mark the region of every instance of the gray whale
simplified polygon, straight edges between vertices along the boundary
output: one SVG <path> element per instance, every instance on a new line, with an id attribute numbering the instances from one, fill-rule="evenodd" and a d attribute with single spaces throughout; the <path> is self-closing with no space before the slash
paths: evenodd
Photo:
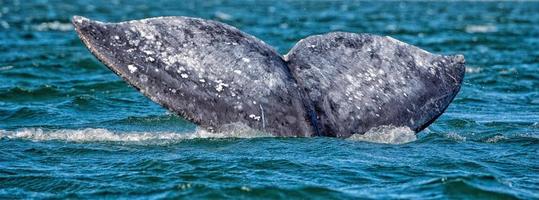
<path id="1" fill-rule="evenodd" d="M 110 69 L 156 103 L 210 131 L 224 131 L 233 124 L 240 124 L 249 128 L 279 136 L 319 136 L 348 137 L 354 134 L 362 134 L 373 128 L 383 126 L 408 127 L 417 132 L 425 128 L 443 113 L 460 89 L 464 75 L 464 57 L 436 55 L 389 37 L 366 34 L 336 32 L 308 37 L 298 42 L 287 55 L 282 56 L 262 41 L 231 26 L 215 21 L 185 17 L 162 17 L 116 23 L 103 23 L 75 15 L 72 21 L 79 36 L 91 52 Z"/>

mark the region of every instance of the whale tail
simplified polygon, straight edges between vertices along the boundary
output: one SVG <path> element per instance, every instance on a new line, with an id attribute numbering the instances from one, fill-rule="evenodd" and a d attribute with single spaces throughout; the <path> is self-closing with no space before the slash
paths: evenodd
<path id="1" fill-rule="evenodd" d="M 257 130 L 284 136 L 328 136 L 347 137 L 353 134 L 361 134 L 374 127 L 385 125 L 407 126 L 416 131 L 420 131 L 442 114 L 459 90 L 464 74 L 464 60 L 462 56 L 443 56 L 431 54 L 418 48 L 388 37 L 365 34 L 335 33 L 309 37 L 299 42 L 284 58 L 265 43 L 228 25 L 213 21 L 184 17 L 163 17 L 117 23 L 104 23 L 76 16 L 71 19 L 80 38 L 95 56 L 114 72 L 153 101 L 210 131 L 222 131 L 231 125 L 238 124 Z"/>

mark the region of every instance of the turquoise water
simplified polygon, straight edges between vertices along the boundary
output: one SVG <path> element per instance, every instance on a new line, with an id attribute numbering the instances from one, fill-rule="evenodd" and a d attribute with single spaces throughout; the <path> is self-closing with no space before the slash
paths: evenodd
<path id="1" fill-rule="evenodd" d="M 32 1 L 0 0 L 0 199 L 25 198 L 186 198 L 190 199 L 251 198 L 343 199 L 348 198 L 391 199 L 460 199 L 464 198 L 505 199 L 539 199 L 539 2 L 420 2 L 260 1 L 123 1 L 94 0 L 62 1 Z M 282 53 L 286 53 L 298 40 L 309 35 L 334 31 L 366 32 L 390 36 L 439 54 L 464 54 L 467 61 L 466 77 L 460 93 L 441 118 L 406 144 L 390 144 L 335 138 L 280 138 L 240 133 L 226 133 L 214 135 L 198 130 L 195 125 L 171 114 L 139 93 L 110 71 L 92 56 L 79 40 L 69 22 L 71 15 L 81 15 L 104 21 L 118 21 L 165 15 L 183 15 L 217 20 L 230 24 L 262 39 Z"/>

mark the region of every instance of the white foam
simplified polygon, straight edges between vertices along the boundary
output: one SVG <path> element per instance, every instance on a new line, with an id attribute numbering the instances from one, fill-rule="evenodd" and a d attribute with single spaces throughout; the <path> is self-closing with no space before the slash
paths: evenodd
<path id="1" fill-rule="evenodd" d="M 469 33 L 488 33 L 495 32 L 497 31 L 497 27 L 494 25 L 490 24 L 486 24 L 484 25 L 467 25 L 465 29 L 466 32 Z"/>
<path id="2" fill-rule="evenodd" d="M 375 143 L 394 144 L 402 144 L 412 142 L 418 139 L 417 138 L 415 132 L 408 127 L 383 126 L 381 126 L 372 128 L 364 134 L 355 134 L 351 136 L 348 140 L 361 141 L 371 142 Z"/>
<path id="3" fill-rule="evenodd" d="M 0 71 L 2 71 L 9 70 L 13 68 L 13 66 L 9 65 L 8 66 L 4 66 L 0 67 Z"/>
<path id="4" fill-rule="evenodd" d="M 467 140 L 468 139 L 464 136 L 462 136 L 456 133 L 448 133 L 444 135 L 446 138 L 451 139 L 457 141 L 463 142 Z"/>
<path id="5" fill-rule="evenodd" d="M 12 131 L 0 130 L 0 139 L 25 139 L 35 141 L 40 141 L 59 140 L 77 142 L 128 142 L 177 141 L 202 138 L 245 138 L 268 137 L 272 137 L 270 135 L 259 132 L 251 131 L 253 129 L 246 129 L 236 126 L 231 126 L 226 129 L 227 131 L 215 133 L 209 132 L 203 129 L 198 129 L 193 132 L 177 133 L 179 132 L 118 132 L 105 129 L 96 128 L 76 129 L 46 130 L 39 128 L 28 128 Z"/>
<path id="6" fill-rule="evenodd" d="M 233 18 L 233 16 L 227 13 L 219 11 L 218 11 L 214 13 L 215 17 L 221 20 L 232 20 Z"/>
<path id="7" fill-rule="evenodd" d="M 465 71 L 465 72 L 469 74 L 472 73 L 478 73 L 482 71 L 482 68 L 476 67 L 466 66 Z"/>
<path id="8" fill-rule="evenodd" d="M 73 30 L 73 26 L 69 23 L 63 23 L 58 21 L 55 21 L 51 22 L 44 22 L 38 25 L 33 26 L 34 29 L 38 31 L 69 31 Z"/>
<path id="9" fill-rule="evenodd" d="M 489 138 L 485 141 L 488 143 L 496 143 L 500 141 L 506 140 L 509 139 L 505 136 L 501 135 L 496 135 L 496 136 Z"/>

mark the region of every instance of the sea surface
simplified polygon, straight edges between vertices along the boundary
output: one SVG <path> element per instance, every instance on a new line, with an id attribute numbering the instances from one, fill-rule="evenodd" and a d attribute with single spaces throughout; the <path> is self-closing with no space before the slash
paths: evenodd
<path id="1" fill-rule="evenodd" d="M 27 198 L 96 198 L 151 199 L 174 198 L 197 199 L 527 199 L 539 199 L 539 2 L 429 2 L 286 1 L 216 0 L 202 1 L 78 0 L 74 1 L 16 0 L 0 0 L 0 199 Z M 364 32 L 390 36 L 438 54 L 463 54 L 467 60 L 466 75 L 461 92 L 443 115 L 427 129 L 414 136 L 402 129 L 380 130 L 374 136 L 349 139 L 323 138 L 287 138 L 236 132 L 212 134 L 199 129 L 193 124 L 168 112 L 142 95 L 123 81 L 92 56 L 77 37 L 69 21 L 74 14 L 111 22 L 158 16 L 182 15 L 216 20 L 232 25 L 265 41 L 284 54 L 298 41 L 306 36 L 333 31 Z"/>

